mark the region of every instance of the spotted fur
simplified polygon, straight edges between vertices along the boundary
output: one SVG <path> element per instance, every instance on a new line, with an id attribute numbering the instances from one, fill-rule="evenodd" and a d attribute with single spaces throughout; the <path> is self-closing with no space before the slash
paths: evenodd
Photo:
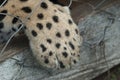
<path id="1" fill-rule="evenodd" d="M 0 14 L 0 33 L 5 32 L 14 32 L 19 29 L 22 21 L 23 23 L 27 16 L 33 12 L 33 14 L 26 20 L 28 21 L 23 24 L 26 26 L 24 30 L 24 31 L 27 36 L 29 40 L 30 46 L 34 55 L 40 64 L 45 67 L 50 68 L 63 69 L 67 69 L 78 62 L 80 54 L 79 53 L 82 40 L 81 36 L 79 34 L 79 30 L 77 26 L 72 19 L 68 11 L 63 7 L 52 3 L 48 0 L 8 0 L 0 9 L 0 13 L 2 13 L 9 14 L 7 15 L 4 15 Z M 3 3 L 1 2 L 5 0 L 1 0 L 0 3 Z M 35 10 L 36 5 L 38 5 L 36 9 Z M 9 16 L 8 15 L 14 15 L 12 16 L 14 17 Z"/>

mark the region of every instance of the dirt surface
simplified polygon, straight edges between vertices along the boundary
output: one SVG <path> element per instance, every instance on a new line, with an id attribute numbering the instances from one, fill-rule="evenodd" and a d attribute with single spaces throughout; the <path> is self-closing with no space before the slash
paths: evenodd
<path id="1" fill-rule="evenodd" d="M 120 80 L 120 65 L 118 65 L 114 67 L 108 71 L 97 77 L 92 80 Z"/>

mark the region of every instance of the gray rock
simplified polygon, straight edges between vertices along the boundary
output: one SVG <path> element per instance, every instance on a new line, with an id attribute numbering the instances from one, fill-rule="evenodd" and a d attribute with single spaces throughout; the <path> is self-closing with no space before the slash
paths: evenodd
<path id="1" fill-rule="evenodd" d="M 4 62 L 0 64 L 0 80 L 15 80 L 13 79 L 20 80 L 89 80 L 95 77 L 108 70 L 116 65 L 118 65 L 120 62 L 120 14 L 120 6 L 119 4 L 115 4 L 113 5 L 105 10 L 106 11 L 101 11 L 93 15 L 89 15 L 79 22 L 79 27 L 81 31 L 81 35 L 83 36 L 84 40 L 83 44 L 81 47 L 81 53 L 80 57 L 81 59 L 79 63 L 71 69 L 63 72 L 55 71 L 50 71 L 39 67 L 33 57 L 32 57 L 30 49 L 28 49 L 24 50 L 21 54 L 13 56 L 19 60 L 24 62 L 25 67 L 24 67 L 17 65 L 16 66 L 16 61 L 13 59 L 9 59 Z"/>

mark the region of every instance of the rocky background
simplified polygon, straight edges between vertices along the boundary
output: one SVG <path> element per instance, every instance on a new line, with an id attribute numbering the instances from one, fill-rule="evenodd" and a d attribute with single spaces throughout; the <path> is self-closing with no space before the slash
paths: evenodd
<path id="1" fill-rule="evenodd" d="M 3 55 L 0 55 L 0 80 L 62 80 L 93 80 L 91 79 L 98 80 L 120 80 L 116 78 L 112 79 L 110 75 L 114 73 L 109 70 L 110 69 L 114 67 L 119 64 L 120 64 L 120 14 L 120 1 L 118 0 L 75 0 L 70 8 L 71 10 L 71 14 L 81 31 L 81 35 L 83 36 L 83 44 L 81 47 L 81 51 L 80 56 L 81 60 L 80 61 L 76 66 L 69 70 L 63 72 L 47 70 L 38 65 L 36 61 L 32 55 L 32 53 L 28 45 L 28 41 L 26 37 L 22 35 L 17 38 L 12 39 L 12 40 L 5 51 Z M 107 79 L 99 79 L 102 77 L 94 78 L 96 77 L 107 71 L 108 72 L 106 76 L 102 76 L 106 78 Z M 0 49 L 2 49 L 4 45 L 5 44 L 0 44 Z"/>

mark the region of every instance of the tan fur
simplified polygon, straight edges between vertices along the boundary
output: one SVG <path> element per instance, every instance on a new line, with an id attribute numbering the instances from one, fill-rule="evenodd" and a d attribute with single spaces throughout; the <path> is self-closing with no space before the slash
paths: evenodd
<path id="1" fill-rule="evenodd" d="M 64 7 L 56 5 L 52 3 L 47 0 L 42 0 L 47 3 L 48 7 L 48 9 L 44 9 L 39 6 L 36 9 L 30 17 L 30 21 L 29 19 L 25 24 L 27 29 L 25 31 L 26 34 L 29 39 L 31 48 L 33 52 L 34 55 L 41 65 L 48 68 L 60 68 L 60 66 L 59 62 L 62 61 L 65 67 L 65 69 L 67 69 L 71 67 L 71 65 L 74 65 L 73 60 L 79 61 L 79 56 L 80 46 L 82 41 L 82 37 L 78 34 L 80 33 L 76 34 L 75 29 L 79 30 L 76 24 L 72 21 L 73 22 L 72 24 L 68 24 L 68 19 L 72 20 L 72 19 L 68 11 L 66 11 Z M 2 7 L 0 10 L 7 9 L 9 13 L 10 14 L 15 16 L 19 16 L 21 20 L 23 20 L 29 15 L 20 10 L 21 7 L 25 6 L 29 6 L 33 9 L 34 9 L 36 5 L 40 3 L 40 0 L 30 0 L 27 2 L 22 3 L 18 0 L 9 0 L 6 6 Z M 11 27 L 7 25 L 12 25 L 9 23 L 11 19 L 10 17 L 6 17 L 4 21 L 2 22 L 7 23 L 6 27 Z M 59 17 L 59 21 L 60 22 L 56 23 L 52 20 L 52 16 L 53 16 L 56 15 Z M 36 22 L 37 24 L 38 22 L 43 24 L 43 30 L 39 30 L 36 26 Z M 44 14 L 44 18 L 41 20 L 37 18 L 37 14 L 39 13 L 43 13 Z M 51 30 L 48 30 L 46 27 L 46 23 L 48 22 L 52 23 L 52 27 Z M 47 49 L 45 52 L 42 52 L 42 49 L 40 48 L 40 44 L 44 44 Z M 70 36 L 69 37 L 65 36 L 65 31 L 67 28 L 70 32 Z M 69 45 L 70 40 L 74 45 L 75 49 L 73 51 Z M 35 37 L 33 37 L 33 35 L 31 33 L 32 30 L 35 30 L 37 32 L 37 36 Z M 55 36 L 57 32 L 60 32 L 62 36 L 61 38 L 58 38 Z M 68 57 L 66 58 L 62 55 L 62 51 L 63 53 L 65 50 L 68 54 Z M 51 44 L 47 43 L 46 40 L 47 38 L 51 38 L 52 42 Z M 58 50 L 55 46 L 56 43 L 60 43 L 61 45 L 59 49 Z M 44 63 L 44 62 L 46 58 L 50 61 L 49 62 L 48 64 Z M 49 52 L 52 51 L 53 53 L 53 55 L 51 56 L 49 56 Z M 13 5 L 15 5 L 15 8 L 10 7 Z M 65 47 L 68 49 L 66 50 L 62 49 Z M 76 40 L 75 42 L 73 39 L 73 37 Z M 64 12 L 61 12 L 62 10 Z M 59 11 L 60 9 L 61 11 Z"/>

